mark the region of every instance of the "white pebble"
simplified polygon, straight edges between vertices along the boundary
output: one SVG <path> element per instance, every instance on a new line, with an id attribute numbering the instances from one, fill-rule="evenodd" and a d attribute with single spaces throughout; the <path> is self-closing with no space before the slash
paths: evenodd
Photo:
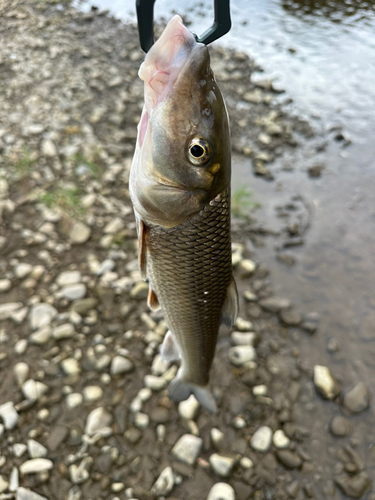
<path id="1" fill-rule="evenodd" d="M 283 430 L 279 429 L 280 430 L 276 430 L 273 436 L 273 443 L 275 447 L 279 449 L 283 449 L 288 447 L 290 443 L 290 439 L 286 436 Z"/>
<path id="2" fill-rule="evenodd" d="M 46 457 L 48 450 L 43 445 L 32 439 L 29 439 L 27 442 L 28 453 L 29 453 L 30 458 L 42 458 Z"/>
<path id="3" fill-rule="evenodd" d="M 27 379 L 29 375 L 30 369 L 28 365 L 24 362 L 20 362 L 15 365 L 14 366 L 13 370 L 16 381 L 18 385 L 19 386 L 23 386 L 22 385 Z"/>
<path id="4" fill-rule="evenodd" d="M 239 345 L 229 349 L 228 356 L 231 363 L 236 366 L 240 366 L 250 361 L 254 361 L 256 358 L 256 353 L 254 347 L 247 345 Z"/>
<path id="5" fill-rule="evenodd" d="M 209 493 L 206 500 L 235 500 L 235 493 L 233 488 L 229 484 L 220 482 L 215 484 L 214 484 Z"/>
<path id="6" fill-rule="evenodd" d="M 73 409 L 81 405 L 83 400 L 83 398 L 81 394 L 79 393 L 72 393 L 68 394 L 65 401 L 66 401 L 66 404 L 69 409 Z"/>
<path id="7" fill-rule="evenodd" d="M 194 465 L 200 453 L 203 444 L 203 440 L 196 436 L 189 434 L 185 434 L 179 439 L 172 449 L 171 453 L 179 460 L 186 463 L 190 465 Z"/>
<path id="8" fill-rule="evenodd" d="M 37 473 L 45 471 L 50 470 L 53 468 L 53 463 L 51 460 L 44 458 L 37 458 L 26 461 L 20 467 L 20 471 L 23 475 Z"/>
<path id="9" fill-rule="evenodd" d="M 267 452 L 271 446 L 272 438 L 272 429 L 267 426 L 262 426 L 254 433 L 250 441 L 250 445 L 254 450 L 262 452 Z"/>
<path id="10" fill-rule="evenodd" d="M 193 420 L 196 416 L 199 409 L 199 403 L 196 399 L 194 395 L 191 395 L 188 399 L 179 403 L 178 408 L 178 412 L 180 416 L 181 417 L 187 420 Z"/>
<path id="11" fill-rule="evenodd" d="M 32 379 L 29 379 L 22 384 L 22 392 L 25 398 L 32 401 L 36 401 L 38 399 L 44 394 L 47 392 L 48 388 L 49 387 L 39 381 L 36 381 Z"/>
<path id="12" fill-rule="evenodd" d="M 83 393 L 83 397 L 85 401 L 89 402 L 93 402 L 98 400 L 102 397 L 103 393 L 102 387 L 98 386 L 88 386 L 84 388 Z"/>

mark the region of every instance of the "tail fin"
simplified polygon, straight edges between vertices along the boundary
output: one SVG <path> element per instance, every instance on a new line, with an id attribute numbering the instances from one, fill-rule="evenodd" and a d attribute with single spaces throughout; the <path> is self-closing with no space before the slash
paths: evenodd
<path id="1" fill-rule="evenodd" d="M 188 399 L 191 394 L 193 394 L 199 403 L 205 408 L 212 413 L 217 413 L 217 406 L 215 401 L 210 391 L 207 386 L 200 386 L 185 381 L 177 375 L 177 376 L 170 384 L 168 390 L 170 398 L 175 401 L 179 402 Z"/>

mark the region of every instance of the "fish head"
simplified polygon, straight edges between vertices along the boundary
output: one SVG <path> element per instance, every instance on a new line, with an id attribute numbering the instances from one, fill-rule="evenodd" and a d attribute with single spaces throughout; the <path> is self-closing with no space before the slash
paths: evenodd
<path id="1" fill-rule="evenodd" d="M 210 66 L 210 56 L 206 46 L 196 42 L 195 38 L 183 24 L 179 16 L 175 16 L 170 22 L 159 39 L 148 53 L 140 71 L 140 77 L 145 81 L 145 104 L 138 130 L 137 144 L 130 179 L 130 190 L 135 210 L 147 221 L 170 227 L 174 226 L 203 209 L 205 205 L 228 187 L 230 183 L 230 143 L 228 117 L 225 103 Z"/>

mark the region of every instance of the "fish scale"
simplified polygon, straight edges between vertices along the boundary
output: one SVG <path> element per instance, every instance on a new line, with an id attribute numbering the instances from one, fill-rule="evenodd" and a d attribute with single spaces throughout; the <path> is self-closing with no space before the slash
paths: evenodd
<path id="1" fill-rule="evenodd" d="M 168 325 L 175 337 L 186 362 L 185 380 L 201 386 L 208 384 L 209 372 L 214 355 L 217 336 L 221 320 L 222 309 L 232 276 L 230 229 L 230 192 L 228 188 L 223 194 L 217 197 L 195 216 L 173 228 L 165 228 L 155 225 L 150 225 L 147 234 L 148 261 L 147 271 L 152 287 L 156 293 L 160 304 L 165 314 Z"/>

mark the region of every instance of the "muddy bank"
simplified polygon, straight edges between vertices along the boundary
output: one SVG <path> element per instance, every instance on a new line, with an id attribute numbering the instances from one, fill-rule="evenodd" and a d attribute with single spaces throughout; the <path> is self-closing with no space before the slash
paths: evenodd
<path id="1" fill-rule="evenodd" d="M 261 247 L 265 230 L 244 211 L 244 194 L 237 194 L 233 224 L 233 263 L 241 297 L 240 317 L 233 333 L 221 332 L 212 373 L 212 387 L 220 409 L 217 416 L 208 415 L 193 400 L 178 406 L 167 398 L 166 387 L 178 368 L 161 362 L 157 352 L 167 328 L 162 317 L 146 310 L 147 287 L 138 274 L 136 230 L 127 188 L 128 175 L 142 103 L 142 86 L 136 75 L 142 59 L 134 26 L 125 25 L 97 10 L 85 15 L 64 4 L 5 2 L 1 3 L 0 162 L 0 370 L 0 499 L 143 499 L 159 497 L 181 499 L 206 498 L 215 483 L 229 483 L 210 498 L 271 499 L 336 497 L 343 491 L 352 498 L 370 498 L 375 462 L 373 449 L 374 431 L 368 424 L 370 399 L 367 385 L 353 383 L 345 385 L 326 368 L 312 365 L 308 358 L 299 356 L 300 338 L 311 343 L 319 332 L 318 310 L 302 315 L 286 298 L 274 296 L 269 271 L 262 263 Z M 273 178 L 271 161 L 294 148 L 313 134 L 310 126 L 272 103 L 278 90 L 266 81 L 251 82 L 255 64 L 245 55 L 218 48 L 212 51 L 213 67 L 228 104 L 232 127 L 234 152 L 246 157 L 256 174 Z M 306 228 L 306 211 L 300 200 L 294 200 L 300 216 L 285 229 L 289 239 L 296 242 Z"/>

